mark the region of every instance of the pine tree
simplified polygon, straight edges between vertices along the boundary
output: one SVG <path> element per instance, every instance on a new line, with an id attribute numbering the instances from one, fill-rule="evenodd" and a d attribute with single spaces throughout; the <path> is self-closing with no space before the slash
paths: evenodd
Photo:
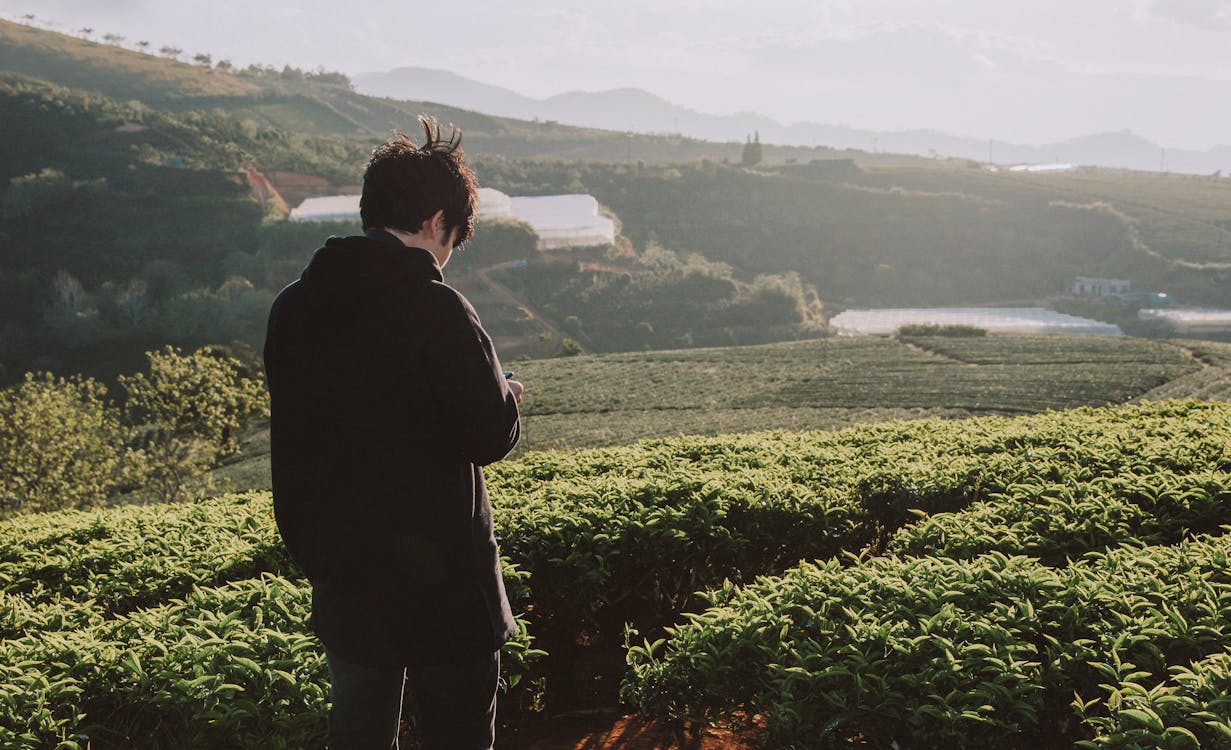
<path id="1" fill-rule="evenodd" d="M 759 136 L 759 131 L 755 131 L 755 138 L 746 136 L 746 142 L 741 155 L 741 164 L 745 166 L 751 166 L 760 163 L 763 157 L 762 148 Z"/>

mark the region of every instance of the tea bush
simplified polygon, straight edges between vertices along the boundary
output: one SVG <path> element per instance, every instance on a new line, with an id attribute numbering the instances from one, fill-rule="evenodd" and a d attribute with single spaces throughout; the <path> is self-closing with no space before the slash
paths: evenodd
<path id="1" fill-rule="evenodd" d="M 1014 554 L 1027 554 L 1059 566 L 1068 557 L 1125 543 L 1166 544 L 1231 523 L 1231 472 L 1210 470 L 1186 475 L 1156 471 L 1078 481 L 1016 483 L 1003 493 L 994 493 L 983 503 L 959 513 L 935 514 L 901 530 L 889 541 L 889 550 L 904 555 L 940 555 L 966 559 L 993 550 Z"/>
<path id="2" fill-rule="evenodd" d="M 624 695 L 643 710 L 679 722 L 703 723 L 741 711 L 766 715 L 764 742 L 773 747 L 810 748 L 838 747 L 857 734 L 880 746 L 979 748 L 1049 747 L 1084 740 L 1092 746 L 1137 747 L 1128 738 L 1160 740 L 1150 747 L 1231 747 L 1231 706 L 1212 687 L 1223 684 L 1231 638 L 1223 626 L 1231 612 L 1230 537 L 1208 537 L 1174 546 L 1126 548 L 1089 555 L 1062 571 L 1031 558 L 991 553 L 967 560 L 889 556 L 850 566 L 806 563 L 778 577 L 766 577 L 742 589 L 730 584 L 707 595 L 712 606 L 673 630 L 669 641 L 631 645 Z M 1185 715 L 1182 705 L 1201 709 Z"/>
<path id="3" fill-rule="evenodd" d="M 215 502 L 27 516 L 5 524 L 0 549 L 0 664 L 0 747 L 52 747 L 65 740 L 95 747 L 306 747 L 322 745 L 328 685 L 322 650 L 309 634 L 310 586 L 299 577 L 277 538 L 269 496 L 262 493 L 220 498 Z M 503 679 L 516 687 L 538 656 L 522 621 L 521 633 L 502 652 Z M 527 575 L 505 560 L 505 582 L 512 600 L 525 603 Z M 527 683 L 510 700 L 530 700 Z"/>
<path id="4" fill-rule="evenodd" d="M 1113 654 L 1138 667 L 1115 678 L 1150 691 L 1160 684 L 1217 684 L 1224 603 L 1217 540 L 1190 540 L 1227 522 L 1231 404 L 1168 402 L 1025 417 L 881 424 L 831 433 L 778 433 L 650 441 L 621 448 L 537 454 L 491 466 L 488 475 L 509 594 L 523 631 L 504 651 L 503 721 L 516 723 L 522 710 L 562 710 L 609 700 L 631 657 L 636 673 L 626 695 L 649 711 L 683 721 L 704 721 L 745 708 L 770 716 L 769 736 L 892 737 L 910 745 L 944 739 L 1044 737 L 1048 725 L 1066 739 L 1095 741 L 1138 729 L 1104 685 L 1119 685 L 1093 664 L 1114 664 Z M 121 745 L 143 732 L 171 745 L 174 737 L 254 747 L 315 743 L 321 720 L 319 652 L 307 644 L 307 586 L 281 549 L 267 493 L 249 493 L 206 502 L 24 516 L 0 524 L 0 684 L 0 746 L 43 747 L 86 733 L 95 749 Z M 624 648 L 626 626 L 653 643 L 690 611 L 668 646 Z M 313 683 L 295 692 L 264 671 L 268 666 Z M 1210 690 L 1186 695 L 1217 717 L 1223 709 Z M 1148 707 L 1163 717 L 1170 702 L 1161 693 Z M 1133 541 L 1158 545 L 1142 551 L 1116 548 Z M 1182 727 L 1211 743 L 1210 734 L 1189 722 Z M 295 659 L 304 674 L 273 665 Z M 1180 666 L 1198 675 L 1178 683 Z"/>

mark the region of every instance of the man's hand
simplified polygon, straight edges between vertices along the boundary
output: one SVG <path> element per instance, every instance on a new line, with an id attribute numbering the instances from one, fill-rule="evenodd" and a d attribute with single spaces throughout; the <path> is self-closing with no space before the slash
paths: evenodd
<path id="1" fill-rule="evenodd" d="M 515 397 L 516 402 L 520 404 L 522 399 L 522 394 L 524 390 L 524 386 L 519 381 L 511 380 L 506 380 L 507 383 L 511 391 Z"/>

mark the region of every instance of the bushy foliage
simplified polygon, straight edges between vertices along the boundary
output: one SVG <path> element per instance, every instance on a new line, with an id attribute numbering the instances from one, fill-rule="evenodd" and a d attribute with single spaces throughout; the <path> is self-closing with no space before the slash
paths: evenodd
<path id="1" fill-rule="evenodd" d="M 655 714 L 701 723 L 737 707 L 767 715 L 764 740 L 774 747 L 813 748 L 842 747 L 857 734 L 877 744 L 961 748 L 1057 746 L 1093 736 L 1087 747 L 1229 747 L 1231 706 L 1210 691 L 1180 690 L 1172 702 L 1165 699 L 1168 679 L 1197 683 L 1193 661 L 1215 681 L 1231 644 L 1221 625 L 1228 607 L 1221 593 L 1230 582 L 1226 564 L 1231 538 L 1200 539 L 1177 546 L 1124 548 L 1104 555 L 1090 555 L 1063 571 L 1043 565 L 1033 558 L 993 553 L 962 562 L 940 557 L 876 559 L 847 567 L 838 563 L 808 564 L 740 590 L 730 585 L 709 595 L 710 609 L 674 630 L 668 645 L 641 644 L 629 652 L 635 670 L 624 693 Z M 1177 709 L 1182 706 L 1198 709 L 1190 716 Z"/>
<path id="2" fill-rule="evenodd" d="M 561 320 L 576 320 L 570 332 L 594 349 L 607 351 L 743 344 L 795 338 L 819 333 L 820 305 L 813 292 L 794 273 L 758 276 L 751 284 L 736 279 L 731 266 L 694 254 L 683 257 L 652 243 L 629 271 L 586 267 L 578 261 L 533 264 L 503 272 L 501 278 L 524 294 L 532 304 Z"/>
<path id="3" fill-rule="evenodd" d="M 127 396 L 122 408 L 109 400 L 104 385 L 84 377 L 58 378 L 48 373 L 28 373 L 22 383 L 0 391 L 0 516 L 36 511 L 97 506 L 120 493 L 144 488 L 144 495 L 165 499 L 179 498 L 191 478 L 237 449 L 239 433 L 252 417 L 267 410 L 267 394 L 261 381 L 244 376 L 242 362 L 217 349 L 202 349 L 188 355 L 168 346 L 160 351 L 147 353 L 149 371 L 119 378 Z"/>
<path id="4" fill-rule="evenodd" d="M 18 513 L 90 506 L 100 503 L 133 478 L 133 454 L 127 447 L 126 431 L 115 408 L 107 402 L 105 386 L 92 379 L 80 377 L 60 378 L 47 373 L 28 373 L 21 384 L 0 391 L 0 516 Z"/>
<path id="5" fill-rule="evenodd" d="M 907 337 L 933 337 L 937 336 L 959 338 L 983 337 L 987 335 L 987 330 L 976 326 L 962 325 L 916 324 L 907 324 L 897 328 L 894 335 L 900 338 Z"/>
<path id="6" fill-rule="evenodd" d="M 7 582 L 0 596 L 0 746 L 16 748 L 49 747 L 65 739 L 100 749 L 126 747 L 309 747 L 322 745 L 328 696 L 327 670 L 319 643 L 307 633 L 311 589 L 295 569 L 277 535 L 269 496 L 262 494 L 222 497 L 207 502 L 27 516 L 0 526 L 0 578 Z M 524 629 L 501 653 L 505 683 L 516 686 L 538 656 Z M 526 601 L 526 574 L 505 561 L 506 588 L 515 603 Z"/>
<path id="7" fill-rule="evenodd" d="M 1084 740 L 1089 747 L 1231 747 L 1231 704 L 1214 694 L 1231 640 L 1224 634 L 1226 565 L 1231 537 L 1199 535 L 1224 531 L 1231 520 L 1231 466 L 1224 451 L 1231 415 L 1224 406 L 1170 403 L 1125 410 L 1084 410 L 1009 422 L 980 420 L 964 424 L 965 442 L 951 454 L 960 465 L 928 464 L 902 455 L 892 467 L 859 469 L 860 503 L 878 525 L 901 528 L 889 537 L 890 557 L 808 564 L 742 588 L 730 582 L 706 595 L 709 609 L 668 631 L 669 639 L 629 643 L 633 676 L 625 683 L 625 696 L 651 713 L 680 722 L 704 722 L 739 711 L 767 716 L 764 740 L 772 746 L 803 748 L 839 747 L 856 734 L 882 745 L 1019 748 Z M 956 495 L 934 483 L 941 470 L 968 477 Z"/>
<path id="8" fill-rule="evenodd" d="M 68 178 L 62 170 L 51 168 L 45 168 L 38 172 L 12 178 L 0 204 L 0 218 L 6 221 L 27 216 L 41 210 L 52 208 L 66 200 L 73 192 L 78 190 L 99 191 L 105 187 L 107 181 L 103 178 L 87 181 L 74 181 Z"/>
<path id="9" fill-rule="evenodd" d="M 1225 680 L 1228 539 L 1197 536 L 1231 521 L 1231 502 L 1150 503 L 1135 484 L 1114 479 L 1152 467 L 1160 480 L 1221 497 L 1213 483 L 1229 481 L 1224 448 L 1231 439 L 1231 406 L 1174 402 L 1003 419 L 887 424 L 831 433 L 785 433 L 661 440 L 616 449 L 537 454 L 491 467 L 490 484 L 511 601 L 526 630 L 506 650 L 506 720 L 516 721 L 514 706 L 560 709 L 608 699 L 629 658 L 635 670 L 625 694 L 648 711 L 685 722 L 760 712 L 769 746 L 808 748 L 851 737 L 916 746 L 1016 748 L 1086 740 L 1114 748 L 1129 740 L 1193 733 L 1204 747 L 1216 747 L 1228 705 L 1216 693 Z M 0 524 L 0 674 L 2 742 L 30 748 L 85 734 L 98 749 L 149 736 L 155 746 L 186 742 L 243 746 L 303 746 L 318 742 L 324 708 L 320 652 L 306 637 L 307 590 L 277 540 L 268 496 L 262 493 L 193 504 L 28 516 Z M 1038 557 L 1033 538 L 955 554 L 874 556 L 891 540 L 904 539 L 919 520 L 939 522 L 1007 503 L 1010 495 L 1040 525 L 1054 513 L 1053 532 L 1076 563 Z M 1105 512 L 1075 519 L 1025 490 L 1069 481 L 1101 493 Z M 1141 510 L 1125 515 L 1115 502 Z"/>
<path id="10" fill-rule="evenodd" d="M 186 356 L 179 348 L 168 346 L 160 351 L 147 353 L 148 372 L 119 377 L 126 394 L 125 413 L 127 421 L 134 426 L 161 427 L 178 437 L 202 439 L 225 455 L 238 449 L 238 433 L 252 416 L 268 411 L 268 396 L 261 382 L 242 376 L 239 361 L 216 349 L 204 348 Z"/>
<path id="11" fill-rule="evenodd" d="M 477 225 L 474 238 L 464 246 L 462 254 L 458 255 L 454 262 L 475 268 L 482 268 L 502 263 L 534 259 L 538 257 L 538 237 L 530 225 L 522 221 L 501 218 L 497 219 L 480 221 Z"/>

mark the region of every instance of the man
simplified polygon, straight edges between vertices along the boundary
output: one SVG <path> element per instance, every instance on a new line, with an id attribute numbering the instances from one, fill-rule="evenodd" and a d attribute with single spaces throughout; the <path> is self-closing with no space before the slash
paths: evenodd
<path id="1" fill-rule="evenodd" d="M 505 456 L 518 441 L 521 383 L 505 379 L 490 340 L 466 298 L 443 282 L 441 271 L 456 248 L 472 236 L 477 199 L 475 177 L 464 164 L 458 130 L 443 140 L 436 120 L 421 118 L 427 141 L 420 147 L 401 134 L 375 149 L 366 169 L 361 200 L 362 236 L 328 238 L 299 279 L 281 292 L 271 307 L 264 363 L 271 391 L 273 496 L 278 528 L 291 555 L 313 585 L 312 626 L 325 647 L 331 678 L 330 748 L 396 748 L 404 682 L 418 710 L 418 729 L 425 749 L 484 750 L 493 746 L 499 647 L 516 632 L 502 580 L 482 466 Z"/>

